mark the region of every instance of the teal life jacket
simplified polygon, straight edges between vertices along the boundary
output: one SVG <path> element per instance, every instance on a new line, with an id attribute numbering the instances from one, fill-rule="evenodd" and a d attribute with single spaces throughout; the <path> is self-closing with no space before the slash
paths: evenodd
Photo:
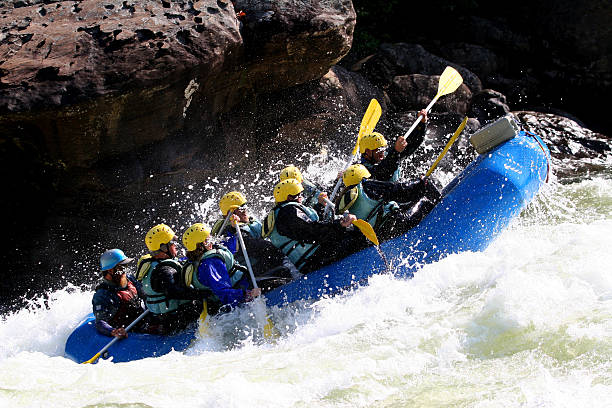
<path id="1" fill-rule="evenodd" d="M 294 206 L 300 211 L 307 215 L 310 220 L 315 221 L 319 221 L 319 217 L 315 210 L 296 202 L 285 202 L 275 207 L 268 215 L 263 226 L 263 238 L 268 237 L 272 243 L 284 253 L 288 257 L 298 270 L 302 268 L 308 259 L 319 248 L 319 244 L 306 243 L 302 241 L 295 240 L 280 234 L 277 230 L 275 221 L 281 208 L 289 205 Z"/>
<path id="2" fill-rule="evenodd" d="M 215 246 L 212 250 L 205 252 L 198 260 L 185 264 L 184 269 L 184 278 L 186 286 L 192 286 L 198 289 L 210 289 L 199 281 L 197 270 L 203 260 L 214 257 L 221 259 L 224 263 L 228 272 L 232 286 L 234 286 L 244 277 L 244 271 L 240 269 L 240 265 L 235 262 L 233 254 L 229 250 L 222 246 Z"/>
<path id="3" fill-rule="evenodd" d="M 169 266 L 175 269 L 180 276 L 182 276 L 182 267 L 180 263 L 173 259 L 165 259 L 161 260 L 151 257 L 151 255 L 145 255 L 139 259 L 137 270 L 137 279 L 142 282 L 142 289 L 146 296 L 145 302 L 148 309 L 155 314 L 162 314 L 172 312 L 178 309 L 180 305 L 191 302 L 191 300 L 175 299 L 168 299 L 165 294 L 153 290 L 151 283 L 151 277 L 154 270 L 160 266 Z"/>
<path id="4" fill-rule="evenodd" d="M 262 234 L 262 224 L 258 221 L 249 216 L 249 223 L 240 223 L 240 227 L 242 231 L 249 233 L 253 238 L 261 238 Z M 210 233 L 215 236 L 219 235 L 222 226 L 225 219 L 221 218 L 214 223 Z M 233 233 L 234 229 L 230 223 L 229 221 L 225 228 L 225 232 L 229 228 Z"/>
<path id="5" fill-rule="evenodd" d="M 381 227 L 386 220 L 386 216 L 391 212 L 399 209 L 399 205 L 395 201 L 391 201 L 387 203 L 381 200 L 376 200 L 369 197 L 363 190 L 362 182 L 349 189 L 342 196 L 338 205 L 338 214 L 342 214 L 346 211 L 354 215 L 359 219 L 367 221 L 375 230 Z"/>

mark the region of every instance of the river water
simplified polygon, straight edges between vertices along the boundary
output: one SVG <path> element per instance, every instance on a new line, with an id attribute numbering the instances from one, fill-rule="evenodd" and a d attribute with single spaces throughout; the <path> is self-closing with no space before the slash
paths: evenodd
<path id="1" fill-rule="evenodd" d="M 271 311 L 282 336 L 270 343 L 262 342 L 252 328 L 253 310 L 241 310 L 214 321 L 209 338 L 197 342 L 192 349 L 156 358 L 117 364 L 105 361 L 95 365 L 79 365 L 61 356 L 68 334 L 91 309 L 92 292 L 71 286 L 58 290 L 0 318 L 0 407 L 17 407 L 429 407 L 612 407 L 612 176 L 600 173 L 566 184 L 553 181 L 523 213 L 485 252 L 456 254 L 425 267 L 409 281 L 386 275 L 374 276 L 366 286 L 338 296 Z"/>

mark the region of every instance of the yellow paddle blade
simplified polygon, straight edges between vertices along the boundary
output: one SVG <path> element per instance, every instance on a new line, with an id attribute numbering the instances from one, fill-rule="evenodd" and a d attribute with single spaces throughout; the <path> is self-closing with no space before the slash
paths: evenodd
<path id="1" fill-rule="evenodd" d="M 457 129 L 445 147 L 436 160 L 427 172 L 425 177 L 429 177 L 442 159 L 448 151 L 452 145 L 461 133 L 465 127 L 469 117 L 466 116 Z"/>
<path id="2" fill-rule="evenodd" d="M 271 320 L 269 316 L 267 318 L 267 322 L 264 327 L 263 329 L 264 333 L 264 337 L 267 339 L 275 338 L 279 336 L 277 331 Z"/>
<path id="3" fill-rule="evenodd" d="M 375 232 L 371 225 L 367 222 L 366 221 L 361 219 L 357 219 L 352 222 L 352 224 L 358 228 L 364 235 L 367 239 L 374 243 L 374 245 L 378 246 L 379 242 Z"/>
<path id="4" fill-rule="evenodd" d="M 100 357 L 101 353 L 98 353 L 95 355 L 89 360 L 83 362 L 80 364 L 92 364 L 96 362 L 99 357 Z"/>
<path id="5" fill-rule="evenodd" d="M 207 310 L 207 303 L 205 300 L 203 303 L 203 309 L 201 314 L 199 318 L 199 328 L 198 326 L 200 336 L 204 336 L 208 334 L 209 324 L 209 316 Z"/>
<path id="6" fill-rule="evenodd" d="M 365 135 L 370 134 L 374 129 L 382 113 L 382 109 L 379 103 L 376 99 L 372 99 L 365 113 L 361 123 L 359 132 L 356 144 L 352 152 L 353 157 L 357 153 L 359 146 L 360 139 Z"/>
<path id="7" fill-rule="evenodd" d="M 435 99 L 443 95 L 449 94 L 455 91 L 462 84 L 463 80 L 461 76 L 458 71 L 448 65 L 443 72 L 440 78 L 438 86 L 438 91 Z"/>

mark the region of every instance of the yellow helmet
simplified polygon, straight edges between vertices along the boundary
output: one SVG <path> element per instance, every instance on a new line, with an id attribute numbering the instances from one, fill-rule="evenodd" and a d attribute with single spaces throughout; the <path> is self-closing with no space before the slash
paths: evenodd
<path id="1" fill-rule="evenodd" d="M 364 165 L 360 164 L 353 164 L 344 172 L 343 177 L 343 182 L 346 187 L 354 186 L 360 183 L 363 178 L 367 178 L 371 177 L 371 173 L 369 171 Z"/>
<path id="2" fill-rule="evenodd" d="M 280 181 L 282 181 L 288 179 L 295 179 L 299 182 L 302 183 L 303 181 L 303 177 L 300 171 L 297 167 L 296 167 L 292 165 L 286 167 L 282 170 L 281 171 L 279 175 Z"/>
<path id="3" fill-rule="evenodd" d="M 224 216 L 227 215 L 230 210 L 233 210 L 245 204 L 247 201 L 245 197 L 242 193 L 236 191 L 232 191 L 224 195 L 219 201 L 219 205 L 221 212 Z"/>
<path id="4" fill-rule="evenodd" d="M 202 223 L 196 223 L 189 227 L 183 234 L 182 241 L 188 252 L 189 251 L 193 251 L 197 248 L 197 244 L 205 242 L 210 235 L 210 229 Z"/>
<path id="5" fill-rule="evenodd" d="M 145 243 L 150 251 L 155 251 L 159 250 L 162 244 L 166 244 L 173 240 L 176 236 L 174 232 L 170 227 L 165 224 L 158 224 L 152 228 L 148 231 L 145 237 Z"/>
<path id="6" fill-rule="evenodd" d="M 381 133 L 375 132 L 371 133 L 366 135 L 361 138 L 359 142 L 359 148 L 361 154 L 365 153 L 365 149 L 375 150 L 381 147 L 387 147 L 387 141 Z"/>
<path id="7" fill-rule="evenodd" d="M 275 186 L 274 191 L 274 198 L 277 203 L 287 201 L 289 195 L 297 195 L 303 191 L 304 189 L 302 185 L 298 180 L 294 179 L 287 179 L 280 182 Z"/>

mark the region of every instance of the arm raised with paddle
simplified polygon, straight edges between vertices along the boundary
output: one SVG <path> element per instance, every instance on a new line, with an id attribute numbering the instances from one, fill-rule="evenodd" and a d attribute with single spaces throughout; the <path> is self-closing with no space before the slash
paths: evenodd
<path id="1" fill-rule="evenodd" d="M 438 90 L 435 96 L 429 104 L 423 111 L 427 114 L 440 97 L 455 92 L 463 82 L 461 75 L 454 68 L 447 66 L 440 77 L 438 85 Z M 417 118 L 417 119 L 403 136 L 405 140 L 415 129 L 422 118 L 422 110 Z"/>
<path id="2" fill-rule="evenodd" d="M 352 163 L 355 159 L 359 151 L 359 143 L 361 138 L 373 131 L 382 113 L 382 108 L 376 99 L 372 99 L 361 122 L 357 140 L 351 154 L 347 160 L 342 171 L 345 171 Z M 341 176 L 337 182 L 331 195 L 329 200 L 333 201 L 342 183 Z M 325 214 L 327 214 L 334 208 L 328 204 L 325 209 Z"/>

